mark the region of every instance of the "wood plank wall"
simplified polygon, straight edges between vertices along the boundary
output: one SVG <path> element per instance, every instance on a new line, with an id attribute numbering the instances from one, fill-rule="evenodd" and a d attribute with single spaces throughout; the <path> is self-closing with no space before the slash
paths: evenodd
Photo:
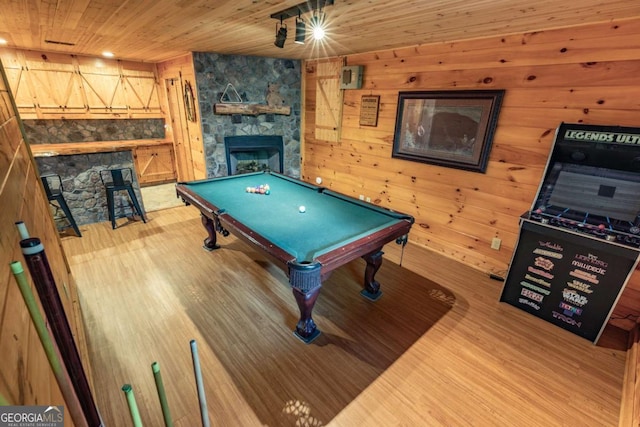
<path id="1" fill-rule="evenodd" d="M 31 153 L 23 138 L 21 127 L 4 74 L 4 70 L 0 64 L 0 187 L 0 395 L 11 405 L 63 405 L 64 401 L 24 302 L 10 269 L 10 263 L 15 260 L 21 261 L 28 276 L 28 270 L 19 246 L 20 237 L 15 226 L 16 221 L 24 221 L 31 236 L 39 237 L 44 245 L 63 304 L 84 361 L 86 362 L 85 340 L 75 284 L 70 272 L 42 185 L 37 175 Z M 68 411 L 65 417 L 65 426 L 74 426 Z M 37 295 L 30 277 L 33 293 Z"/>
<path id="2" fill-rule="evenodd" d="M 347 56 L 346 65 L 364 65 L 363 89 L 344 91 L 341 138 L 337 143 L 317 139 L 313 131 L 318 95 L 315 88 L 317 62 L 306 62 L 305 121 L 304 146 L 302 152 L 302 177 L 313 182 L 319 175 L 328 187 L 355 197 L 363 195 L 375 203 L 409 213 L 417 218 L 409 240 L 485 272 L 505 276 L 518 236 L 520 215 L 529 209 L 537 192 L 550 151 L 556 129 L 561 122 L 640 127 L 639 89 L 640 85 L 640 18 L 554 30 L 418 46 Z M 398 92 L 417 90 L 461 90 L 466 89 L 506 89 L 487 170 L 482 174 L 391 158 Z M 640 274 L 636 272 L 616 308 L 611 323 L 628 330 L 634 326 L 640 304 Z M 380 95 L 379 123 L 375 127 L 359 126 L 360 103 L 362 95 Z M 502 240 L 500 251 L 489 248 L 494 236 Z"/>

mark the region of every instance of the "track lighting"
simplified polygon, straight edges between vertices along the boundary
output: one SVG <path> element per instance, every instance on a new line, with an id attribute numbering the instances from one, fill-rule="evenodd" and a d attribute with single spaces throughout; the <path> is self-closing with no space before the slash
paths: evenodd
<path id="1" fill-rule="evenodd" d="M 283 48 L 286 40 L 287 32 L 287 28 L 283 21 L 290 18 L 296 17 L 295 38 L 295 43 L 301 44 L 305 44 L 307 24 L 300 16 L 306 13 L 313 12 L 313 16 L 309 19 L 309 24 L 313 32 L 315 40 L 321 40 L 325 34 L 325 17 L 323 12 L 323 8 L 334 4 L 334 0 L 313 0 L 302 3 L 277 12 L 269 16 L 280 21 L 280 26 L 276 25 L 276 38 L 274 44 L 279 48 Z"/>
<path id="2" fill-rule="evenodd" d="M 297 18 L 296 19 L 296 24 L 295 43 L 301 44 L 305 44 L 306 34 L 306 26 L 305 21 L 299 17 Z"/>
<path id="3" fill-rule="evenodd" d="M 286 40 L 287 34 L 287 27 L 281 21 L 279 27 L 277 23 L 276 26 L 276 35 L 274 45 L 279 48 L 283 48 Z"/>

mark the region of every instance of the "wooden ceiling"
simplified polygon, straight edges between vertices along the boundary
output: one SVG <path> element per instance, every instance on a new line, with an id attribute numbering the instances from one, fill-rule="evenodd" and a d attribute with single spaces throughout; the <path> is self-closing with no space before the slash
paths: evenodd
<path id="1" fill-rule="evenodd" d="M 585 0 L 564 2 L 557 0 L 335 0 L 335 4 L 324 8 L 329 34 L 322 44 L 309 41 L 303 45 L 294 44 L 295 19 L 286 20 L 289 35 L 283 49 L 274 46 L 277 20 L 269 17 L 276 12 L 301 3 L 296 0 L 1 0 L 0 37 L 6 39 L 8 47 L 96 56 L 108 49 L 120 59 L 159 62 L 193 51 L 303 59 L 337 56 L 415 45 L 542 30 L 640 16 L 640 0 Z"/>

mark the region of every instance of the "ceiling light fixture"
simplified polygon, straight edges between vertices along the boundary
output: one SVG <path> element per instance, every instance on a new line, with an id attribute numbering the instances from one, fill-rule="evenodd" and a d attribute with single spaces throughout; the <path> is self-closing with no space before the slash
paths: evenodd
<path id="1" fill-rule="evenodd" d="M 305 43 L 306 35 L 306 22 L 299 17 L 297 17 L 296 20 L 296 24 L 295 43 L 299 44 L 303 44 Z"/>
<path id="2" fill-rule="evenodd" d="M 7 40 L 3 38 L 0 38 L 0 45 L 4 45 L 8 44 Z"/>
<path id="3" fill-rule="evenodd" d="M 301 17 L 301 15 L 312 11 L 314 15 L 310 18 L 309 23 L 314 35 L 315 40 L 319 40 L 323 38 L 325 34 L 325 23 L 324 14 L 321 10 L 326 6 L 334 5 L 334 0 L 311 0 L 272 14 L 269 17 L 280 20 L 280 27 L 276 26 L 276 39 L 274 43 L 278 48 L 283 48 L 286 38 L 286 27 L 283 23 L 284 20 L 294 17 L 296 18 L 296 25 L 295 42 L 299 44 L 304 44 L 306 37 L 306 23 Z"/>
<path id="4" fill-rule="evenodd" d="M 113 58 L 115 56 L 112 52 L 108 51 L 104 51 L 103 53 L 102 51 L 102 56 L 109 58 Z"/>
<path id="5" fill-rule="evenodd" d="M 323 12 L 319 12 L 311 17 L 310 24 L 313 36 L 315 40 L 322 40 L 326 34 L 325 27 L 325 16 Z"/>
<path id="6" fill-rule="evenodd" d="M 287 28 L 285 24 L 284 25 L 281 19 L 280 24 L 281 25 L 276 24 L 276 35 L 274 43 L 275 46 L 279 48 L 283 48 L 286 40 L 287 34 Z"/>

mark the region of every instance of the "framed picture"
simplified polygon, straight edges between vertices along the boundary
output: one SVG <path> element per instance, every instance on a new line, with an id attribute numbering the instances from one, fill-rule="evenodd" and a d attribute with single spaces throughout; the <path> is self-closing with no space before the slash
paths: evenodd
<path id="1" fill-rule="evenodd" d="M 461 90 L 459 91 L 438 91 L 400 92 L 399 95 L 392 157 L 484 173 L 486 168 L 499 111 L 505 90 Z"/>
<path id="2" fill-rule="evenodd" d="M 363 95 L 361 99 L 360 121 L 360 125 L 365 126 L 377 126 L 378 117 L 379 111 L 379 105 L 380 95 Z"/>

